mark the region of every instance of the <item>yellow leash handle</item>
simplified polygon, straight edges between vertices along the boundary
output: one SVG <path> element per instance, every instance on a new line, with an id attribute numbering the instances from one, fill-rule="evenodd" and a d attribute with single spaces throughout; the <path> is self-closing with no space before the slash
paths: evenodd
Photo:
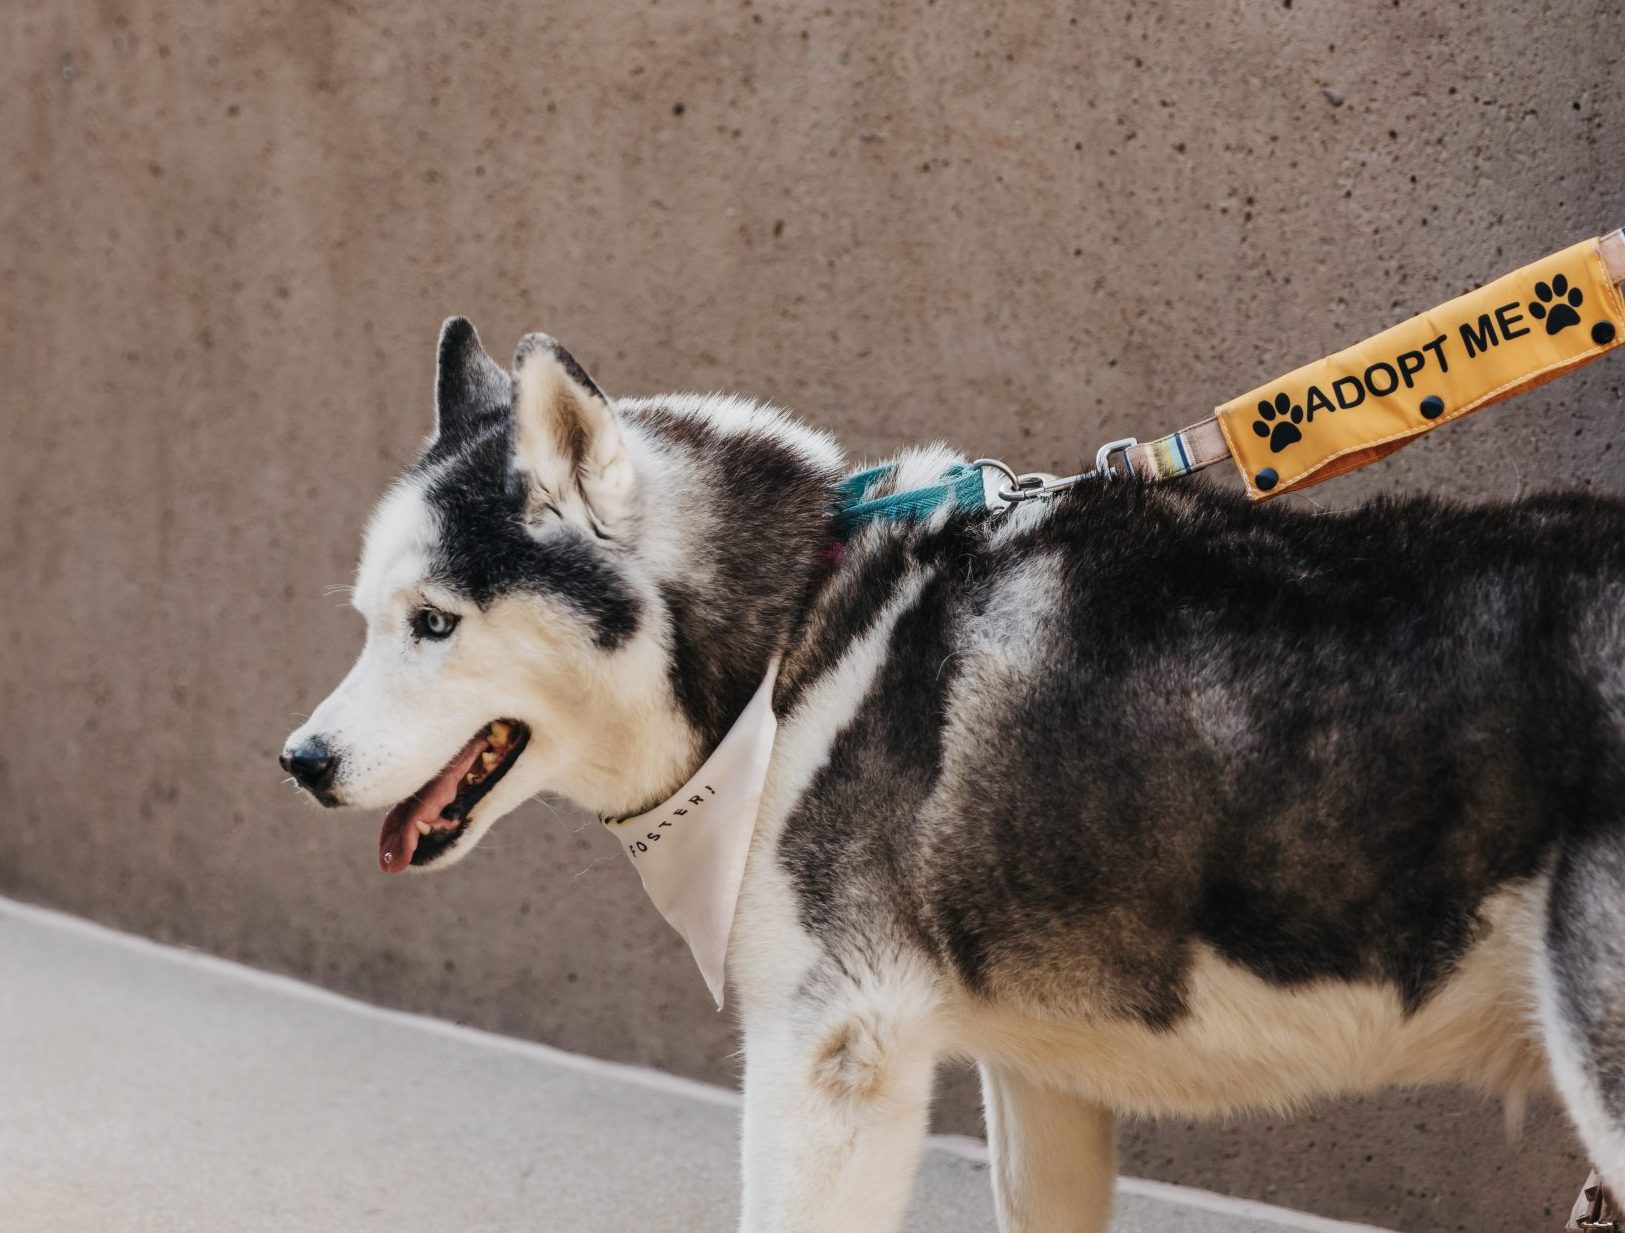
<path id="1" fill-rule="evenodd" d="M 1127 448 L 1126 461 L 1135 473 L 1158 479 L 1190 472 L 1230 456 L 1241 471 L 1249 496 L 1262 499 L 1313 484 L 1384 457 L 1420 434 L 1543 383 L 1625 342 L 1625 306 L 1618 283 L 1625 281 L 1625 235 L 1616 231 L 1553 254 L 1328 357 L 1316 361 L 1220 406 L 1213 418 L 1161 439 Z"/>

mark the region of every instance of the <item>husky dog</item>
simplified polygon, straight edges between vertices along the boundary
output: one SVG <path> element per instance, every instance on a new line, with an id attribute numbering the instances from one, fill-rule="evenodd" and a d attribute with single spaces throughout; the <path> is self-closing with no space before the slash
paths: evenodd
<path id="1" fill-rule="evenodd" d="M 385 870 L 444 868 L 466 855 L 497 819 L 537 792 L 555 792 L 603 815 L 630 816 L 666 798 L 709 755 L 780 656 L 773 706 L 780 723 L 732 933 L 728 972 L 745 1039 L 743 1228 L 754 1233 L 883 1233 L 899 1225 L 925 1132 L 935 1064 L 952 1055 L 980 1063 L 1001 1228 L 1025 1233 L 1103 1228 L 1114 1182 L 1113 1114 L 1287 1109 L 1318 1095 L 1451 1080 L 1513 1100 L 1553 1083 L 1605 1177 L 1625 1179 L 1625 502 L 1565 495 L 1469 509 L 1410 499 L 1328 516 L 1251 503 L 1195 484 L 1095 483 L 996 513 L 951 508 L 862 526 L 838 543 L 830 510 L 846 465 L 830 437 L 736 398 L 683 396 L 611 402 L 552 338 L 527 336 L 509 373 L 488 357 L 467 320 L 451 319 L 439 339 L 436 431 L 371 520 L 354 595 L 367 635 L 356 667 L 288 742 L 283 764 L 323 805 L 386 808 L 379 855 Z M 936 481 L 956 457 L 939 447 L 904 452 L 882 485 L 904 491 Z"/>

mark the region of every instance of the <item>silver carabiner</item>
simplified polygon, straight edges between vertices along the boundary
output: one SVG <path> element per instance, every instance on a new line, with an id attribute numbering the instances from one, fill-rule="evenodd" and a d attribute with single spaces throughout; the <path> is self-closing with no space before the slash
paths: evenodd
<path id="1" fill-rule="evenodd" d="M 1109 442 L 1097 451 L 1094 470 L 1059 478 L 1040 473 L 1018 474 L 1003 461 L 991 458 L 977 458 L 970 463 L 971 467 L 997 470 L 1009 481 L 1010 487 L 999 489 L 996 496 L 1008 504 L 1052 495 L 1070 488 L 1085 480 L 1114 478 L 1118 473 L 1111 468 L 1110 455 L 1123 451 L 1123 474 L 1133 477 L 1133 468 L 1125 451 L 1138 444 L 1137 438 L 1130 437 Z"/>

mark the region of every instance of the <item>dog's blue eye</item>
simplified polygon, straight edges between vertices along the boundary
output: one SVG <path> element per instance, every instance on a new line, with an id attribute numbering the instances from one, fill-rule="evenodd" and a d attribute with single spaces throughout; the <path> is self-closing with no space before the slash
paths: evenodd
<path id="1" fill-rule="evenodd" d="M 421 639 L 440 640 L 448 638 L 455 628 L 459 619 L 456 615 L 431 607 L 424 606 L 415 613 L 411 623 L 414 636 Z"/>

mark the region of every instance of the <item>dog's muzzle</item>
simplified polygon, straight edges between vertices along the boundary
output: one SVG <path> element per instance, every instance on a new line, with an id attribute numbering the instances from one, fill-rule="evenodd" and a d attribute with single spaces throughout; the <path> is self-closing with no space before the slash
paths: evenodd
<path id="1" fill-rule="evenodd" d="M 280 766 L 291 775 L 297 783 L 323 804 L 331 806 L 337 803 L 331 787 L 337 773 L 340 759 L 320 737 L 307 740 L 298 746 L 284 750 L 279 759 Z"/>

